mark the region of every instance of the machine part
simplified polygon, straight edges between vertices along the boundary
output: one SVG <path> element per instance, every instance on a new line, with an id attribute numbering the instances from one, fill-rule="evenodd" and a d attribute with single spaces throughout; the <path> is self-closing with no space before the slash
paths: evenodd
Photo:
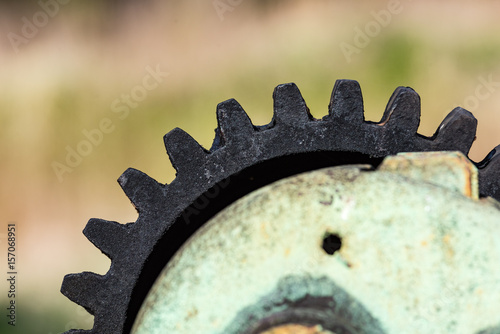
<path id="1" fill-rule="evenodd" d="M 500 244 L 496 241 L 500 223 L 500 210 L 493 202 L 474 198 L 471 182 L 465 188 L 463 181 L 477 170 L 461 153 L 419 153 L 387 157 L 377 171 L 348 166 L 335 167 L 305 173 L 279 181 L 258 190 L 237 201 L 210 220 L 189 239 L 164 269 L 145 301 L 133 330 L 133 334 L 187 333 L 223 334 L 262 334 L 274 330 L 289 334 L 294 326 L 302 325 L 302 330 L 324 330 L 334 333 L 358 334 L 397 333 L 475 334 L 500 323 Z M 338 236 L 340 245 L 332 254 L 326 251 L 323 242 L 328 235 Z M 408 167 L 401 171 L 392 167 L 406 163 Z"/>
<path id="2" fill-rule="evenodd" d="M 394 92 L 379 123 L 364 121 L 363 104 L 360 87 L 356 81 L 340 80 L 335 83 L 330 102 L 328 115 L 320 121 L 312 117 L 297 87 L 293 84 L 279 85 L 274 92 L 274 114 L 271 123 L 260 127 L 254 126 L 240 105 L 232 99 L 219 104 L 217 108 L 218 125 L 211 151 L 205 150 L 191 137 L 180 129 L 174 129 L 164 137 L 169 157 L 178 174 L 172 183 L 163 185 L 137 170 L 129 169 L 117 180 L 139 213 L 137 222 L 126 224 L 91 218 L 83 232 L 88 239 L 113 261 L 109 270 L 104 276 L 88 272 L 66 275 L 60 292 L 86 309 L 95 316 L 92 330 L 72 330 L 67 333 L 114 334 L 129 333 L 145 297 L 163 268 L 189 237 L 209 219 L 239 198 L 274 181 L 303 172 L 331 166 L 362 163 L 377 166 L 385 156 L 407 151 L 459 151 L 467 155 L 475 136 L 477 122 L 470 112 L 458 107 L 446 117 L 432 137 L 425 137 L 417 133 L 420 116 L 420 98 L 411 88 L 401 87 Z M 479 186 L 481 195 L 500 199 L 500 147 L 496 148 L 479 165 Z"/>
<path id="3" fill-rule="evenodd" d="M 385 160 L 383 165 L 379 166 L 379 170 L 386 171 L 390 171 L 418 180 L 434 183 L 463 194 L 474 199 L 478 199 L 478 182 L 477 169 L 472 167 L 470 161 L 462 154 L 458 152 L 426 152 L 424 153 L 402 153 Z"/>

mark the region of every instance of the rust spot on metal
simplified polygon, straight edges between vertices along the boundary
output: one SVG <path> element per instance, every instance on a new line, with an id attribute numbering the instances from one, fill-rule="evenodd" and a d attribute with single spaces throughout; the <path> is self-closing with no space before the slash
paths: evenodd
<path id="1" fill-rule="evenodd" d="M 267 231 L 267 222 L 262 222 L 260 225 L 260 230 L 261 234 L 265 239 L 269 239 L 269 235 Z"/>
<path id="2" fill-rule="evenodd" d="M 333 196 L 330 196 L 330 199 L 327 201 L 320 201 L 320 204 L 327 206 L 328 206 L 332 205 L 333 201 Z"/>
<path id="3" fill-rule="evenodd" d="M 445 254 L 450 258 L 452 258 L 453 257 L 455 253 L 452 245 L 453 245 L 452 239 L 450 235 L 446 234 L 447 235 L 444 235 L 442 239 L 443 245 L 444 248 L 446 252 Z"/>
<path id="4" fill-rule="evenodd" d="M 195 308 L 191 310 L 190 310 L 187 314 L 185 318 L 185 320 L 188 320 L 194 317 L 198 314 L 198 310 Z"/>
<path id="5" fill-rule="evenodd" d="M 286 248 L 284 253 L 286 257 L 287 256 L 290 254 L 290 248 Z"/>

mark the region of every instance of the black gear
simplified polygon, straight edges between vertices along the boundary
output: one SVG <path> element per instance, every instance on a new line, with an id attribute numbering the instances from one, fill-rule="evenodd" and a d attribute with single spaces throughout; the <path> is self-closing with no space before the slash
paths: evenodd
<path id="1" fill-rule="evenodd" d="M 163 267 L 187 239 L 208 219 L 237 199 L 254 190 L 279 179 L 299 173 L 324 167 L 347 164 L 368 163 L 376 167 L 385 156 L 408 151 L 460 151 L 467 155 L 475 137 L 477 122 L 472 113 L 457 107 L 446 117 L 432 137 L 426 137 L 417 133 L 420 117 L 420 96 L 409 87 L 399 87 L 393 94 L 379 123 L 365 121 L 361 89 L 356 81 L 340 80 L 335 83 L 330 102 L 328 115 L 319 120 L 312 117 L 296 85 L 292 83 L 280 85 L 274 91 L 274 113 L 272 121 L 268 125 L 260 127 L 254 126 L 241 106 L 233 99 L 220 103 L 217 108 L 218 125 L 212 148 L 208 151 L 203 148 L 188 134 L 177 128 L 169 132 L 164 139 L 169 157 L 177 173 L 171 184 L 162 185 L 138 170 L 129 169 L 120 176 L 118 182 L 139 213 L 137 221 L 127 225 L 91 218 L 83 232 L 92 243 L 111 259 L 111 267 L 104 276 L 89 272 L 66 275 L 60 292 L 95 315 L 93 330 L 71 330 L 67 333 L 117 334 L 129 333 L 144 298 Z M 481 195 L 500 199 L 500 145 L 478 165 Z"/>

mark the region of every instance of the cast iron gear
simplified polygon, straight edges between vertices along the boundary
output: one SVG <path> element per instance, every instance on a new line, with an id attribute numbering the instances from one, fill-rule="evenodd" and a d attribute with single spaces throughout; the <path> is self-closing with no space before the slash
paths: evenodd
<path id="1" fill-rule="evenodd" d="M 365 121 L 360 84 L 351 80 L 338 80 L 335 85 L 331 97 L 328 114 L 320 120 L 312 117 L 296 85 L 292 83 L 277 86 L 274 92 L 274 116 L 267 126 L 254 126 L 241 106 L 233 98 L 217 105 L 217 126 L 214 142 L 210 150 L 205 150 L 191 136 L 177 128 L 165 135 L 164 140 L 168 155 L 176 171 L 176 178 L 169 184 L 162 185 L 140 171 L 130 168 L 121 175 L 118 182 L 139 213 L 136 223 L 123 224 L 92 218 L 83 231 L 87 238 L 111 260 L 110 270 L 104 275 L 87 272 L 66 275 L 60 292 L 95 316 L 93 329 L 89 330 L 71 330 L 66 333 L 111 334 L 129 333 L 145 296 L 163 267 L 187 239 L 206 221 L 231 203 L 254 190 L 281 178 L 324 167 L 350 164 L 367 163 L 377 167 L 384 157 L 402 152 L 439 151 L 459 151 L 467 155 L 475 137 L 477 122 L 472 113 L 457 107 L 446 117 L 432 137 L 426 137 L 417 133 L 420 119 L 420 97 L 412 88 L 398 87 L 390 99 L 382 118 L 378 123 Z M 478 163 L 480 194 L 500 200 L 500 146 L 497 146 L 482 162 Z"/>

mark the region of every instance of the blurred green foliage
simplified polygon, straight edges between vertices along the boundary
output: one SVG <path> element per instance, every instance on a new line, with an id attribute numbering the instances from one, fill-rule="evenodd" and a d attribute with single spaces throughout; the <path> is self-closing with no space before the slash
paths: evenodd
<path id="1" fill-rule="evenodd" d="M 84 327 L 89 330 L 92 326 L 92 320 L 90 319 L 84 323 L 71 320 L 75 318 L 75 314 L 59 308 L 48 308 L 44 307 L 43 309 L 36 305 L 25 305 L 17 309 L 16 324 L 15 326 L 11 326 L 4 320 L 5 316 L 2 316 L 2 320 L 0 323 L 0 333 L 5 334 L 59 334 L 70 329 L 77 327 Z M 7 304 L 2 302 L 2 306 Z"/>

